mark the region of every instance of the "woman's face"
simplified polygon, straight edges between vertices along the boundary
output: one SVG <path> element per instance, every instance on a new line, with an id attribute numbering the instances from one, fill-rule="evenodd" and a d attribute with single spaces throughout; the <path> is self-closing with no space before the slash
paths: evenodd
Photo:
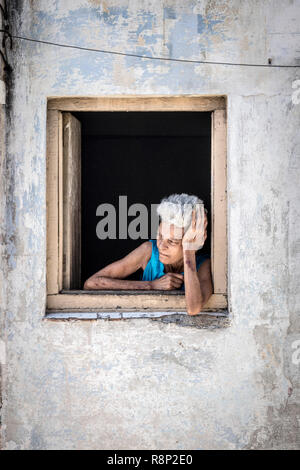
<path id="1" fill-rule="evenodd" d="M 184 233 L 184 229 L 168 223 L 162 221 L 159 225 L 157 235 L 157 245 L 159 253 L 159 258 L 162 263 L 167 264 L 172 264 L 181 260 L 183 257 L 182 238 Z"/>

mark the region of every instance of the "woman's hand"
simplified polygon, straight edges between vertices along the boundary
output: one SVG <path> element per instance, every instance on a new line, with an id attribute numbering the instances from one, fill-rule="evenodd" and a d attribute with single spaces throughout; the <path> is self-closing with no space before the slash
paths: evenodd
<path id="1" fill-rule="evenodd" d="M 197 204 L 195 209 L 192 212 L 192 219 L 191 223 L 189 227 L 182 238 L 182 242 L 183 250 L 191 250 L 196 251 L 203 246 L 205 241 L 207 237 L 207 223 L 208 223 L 206 214 L 204 210 L 204 206 L 201 204 Z"/>
<path id="2" fill-rule="evenodd" d="M 180 288 L 183 282 L 183 278 L 184 278 L 183 274 L 177 273 L 167 273 L 167 274 L 158 279 L 151 281 L 151 289 L 156 290 L 171 290 L 175 289 Z"/>

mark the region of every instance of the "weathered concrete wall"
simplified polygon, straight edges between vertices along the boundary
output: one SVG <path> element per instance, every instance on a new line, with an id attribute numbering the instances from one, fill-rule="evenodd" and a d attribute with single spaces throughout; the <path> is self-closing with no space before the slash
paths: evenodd
<path id="1" fill-rule="evenodd" d="M 6 358 L 3 420 L 3 437 L 6 449 L 124 449 L 158 448 L 191 449 L 299 448 L 299 368 L 295 341 L 300 337 L 299 310 L 300 244 L 299 179 L 300 175 L 299 104 L 292 85 L 300 76 L 300 69 L 274 69 L 185 64 L 134 59 L 16 41 L 12 93 L 8 105 L 9 130 L 6 178 L 6 307 L 0 323 L 5 328 Z M 46 97 L 56 95 L 136 94 L 226 94 L 228 98 L 228 211 L 229 289 L 232 323 L 229 328 L 210 330 L 191 328 L 144 319 L 122 321 L 58 322 L 42 321 L 45 305 L 45 150 Z M 91 47 L 174 57 L 239 62 L 266 63 L 269 57 L 276 63 L 299 64 L 299 32 L 300 2 L 288 0 L 214 1 L 131 1 L 39 0 L 10 2 L 14 31 L 26 36 Z"/>
<path id="2" fill-rule="evenodd" d="M 6 126 L 6 111 L 5 107 L 6 99 L 6 80 L 4 68 L 5 64 L 1 56 L 0 61 L 0 189 L 0 197 L 1 201 L 0 208 L 0 317 L 4 318 L 4 311 L 5 307 L 4 303 L 5 295 L 5 269 L 4 267 L 6 262 L 5 255 L 5 185 L 5 168 L 6 146 L 5 142 Z M 1 420 L 2 400 L 3 378 L 3 373 L 2 371 L 5 366 L 5 352 L 4 329 L 0 319 L 0 449 L 2 446 Z M 4 15 L 0 15 L 0 29 L 4 31 L 5 25 L 5 20 Z M 3 33 L 0 31 L 0 48 L 3 54 L 4 53 L 3 40 Z M 4 0 L 0 0 L 0 6 L 4 9 Z"/>

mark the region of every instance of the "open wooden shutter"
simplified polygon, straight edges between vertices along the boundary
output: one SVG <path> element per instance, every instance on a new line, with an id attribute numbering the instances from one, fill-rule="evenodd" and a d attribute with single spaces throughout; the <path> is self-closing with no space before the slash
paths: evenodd
<path id="1" fill-rule="evenodd" d="M 70 113 L 63 113 L 63 289 L 81 289 L 81 123 Z"/>

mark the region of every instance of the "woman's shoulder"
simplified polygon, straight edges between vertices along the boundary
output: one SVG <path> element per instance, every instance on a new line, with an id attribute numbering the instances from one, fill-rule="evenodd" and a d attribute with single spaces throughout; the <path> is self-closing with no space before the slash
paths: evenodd
<path id="1" fill-rule="evenodd" d="M 153 246 L 156 246 L 155 242 L 157 241 L 155 240 L 149 239 L 151 240 L 146 241 L 141 244 L 141 248 L 142 246 L 144 250 L 144 260 L 142 266 L 142 268 L 144 271 L 152 255 L 152 252 Z"/>

